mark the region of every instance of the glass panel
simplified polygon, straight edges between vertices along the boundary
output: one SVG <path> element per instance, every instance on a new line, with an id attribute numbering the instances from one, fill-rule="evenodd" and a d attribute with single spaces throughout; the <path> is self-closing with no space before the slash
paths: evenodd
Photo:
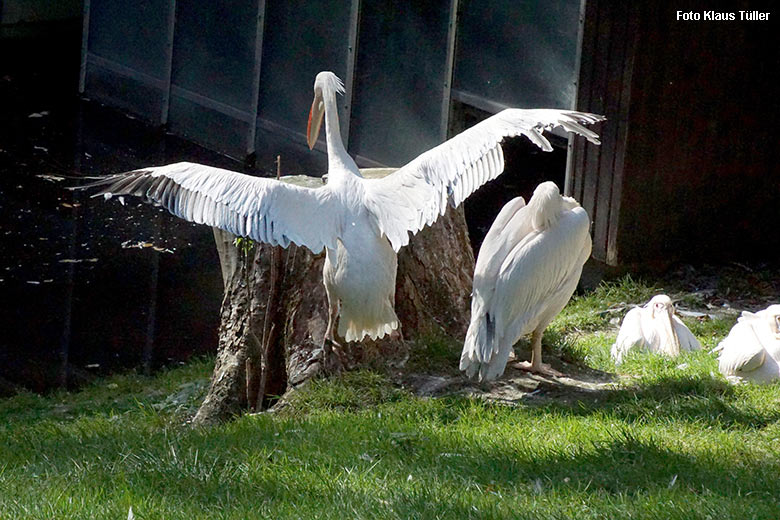
<path id="1" fill-rule="evenodd" d="M 303 135 L 306 129 L 307 119 L 312 100 L 314 79 L 317 73 L 324 70 L 330 70 L 337 74 L 342 80 L 346 80 L 350 10 L 351 0 L 325 0 L 317 2 L 291 2 L 284 0 L 268 0 L 266 4 L 265 26 L 260 84 L 259 117 L 275 122 Z M 344 118 L 343 101 L 340 105 Z"/>
<path id="2" fill-rule="evenodd" d="M 89 15 L 88 54 L 84 89 L 87 96 L 131 112 L 154 124 L 161 123 L 163 116 L 163 100 L 167 90 L 168 75 L 166 62 L 171 0 L 91 0 Z"/>
<path id="3" fill-rule="evenodd" d="M 575 88 L 576 54 L 579 20 L 580 0 L 519 1 L 515 0 L 461 0 L 461 14 L 457 34 L 456 56 L 453 88 L 507 105 L 528 108 L 532 107 L 569 108 L 573 106 Z"/>
<path id="4" fill-rule="evenodd" d="M 247 111 L 251 109 L 257 23 L 258 2 L 254 1 L 232 2 L 225 0 L 177 0 L 172 77 L 173 84 L 211 99 Z"/>
<path id="5" fill-rule="evenodd" d="M 91 0 L 89 17 L 89 52 L 162 80 L 166 80 L 166 54 L 165 49 L 168 39 L 168 17 L 170 0 Z"/>
<path id="6" fill-rule="evenodd" d="M 387 0 L 362 3 L 352 121 L 350 132 L 350 148 L 352 152 L 390 166 L 400 166 L 440 142 L 442 111 L 442 95 L 445 82 L 447 42 L 450 1 L 440 0 L 400 4 Z"/>
<path id="7" fill-rule="evenodd" d="M 88 66 L 85 87 L 85 92 L 88 97 L 100 100 L 102 102 L 140 116 L 144 120 L 156 125 L 160 123 L 162 111 L 163 92 L 158 88 L 133 78 L 127 77 L 100 66 L 91 61 Z"/>
<path id="8" fill-rule="evenodd" d="M 169 128 L 174 134 L 183 136 L 212 150 L 218 151 L 239 160 L 243 160 L 248 152 L 248 141 L 252 128 L 252 124 L 203 105 L 173 94 L 171 98 L 169 110 Z"/>

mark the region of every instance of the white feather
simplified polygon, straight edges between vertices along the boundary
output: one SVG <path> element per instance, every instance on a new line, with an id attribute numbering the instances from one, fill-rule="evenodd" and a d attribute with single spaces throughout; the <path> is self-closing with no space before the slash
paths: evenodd
<path id="1" fill-rule="evenodd" d="M 306 188 L 273 179 L 260 178 L 200 164 L 182 162 L 159 167 L 146 168 L 110 177 L 100 183 L 108 185 L 99 195 L 106 193 L 139 195 L 146 201 L 162 205 L 179 217 L 192 222 L 213 226 L 272 245 L 287 245 L 292 242 L 318 253 L 326 247 L 334 247 L 341 223 L 346 218 L 347 209 L 337 199 L 327 185 L 320 188 Z M 125 185 L 132 181 L 132 192 L 126 191 Z M 316 221 L 321 225 L 312 225 Z"/>
<path id="2" fill-rule="evenodd" d="M 598 145 L 598 136 L 581 125 L 602 121 L 603 117 L 574 111 L 539 109 L 531 110 L 507 109 L 477 124 L 442 144 L 424 153 L 391 175 L 382 179 L 365 181 L 366 204 L 377 217 L 381 231 L 385 233 L 396 251 L 409 242 L 409 232 L 416 233 L 425 225 L 431 224 L 445 209 L 442 195 L 452 190 L 455 207 L 487 181 L 495 178 L 504 171 L 503 155 L 500 144 L 504 138 L 523 135 L 546 151 L 552 150 L 547 139 L 541 138 L 540 129 L 563 125 Z M 476 163 L 487 160 L 485 180 L 472 177 L 469 172 Z M 398 201 L 418 197 L 424 193 L 423 204 L 405 204 L 399 205 Z M 452 161 L 452 157 L 465 157 L 462 161 Z M 424 219 L 419 218 L 420 214 L 426 215 Z"/>

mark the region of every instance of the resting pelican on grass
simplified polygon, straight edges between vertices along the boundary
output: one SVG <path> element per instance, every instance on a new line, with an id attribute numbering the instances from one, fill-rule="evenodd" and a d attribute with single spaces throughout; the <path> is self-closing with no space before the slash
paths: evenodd
<path id="1" fill-rule="evenodd" d="M 340 138 L 336 96 L 345 91 L 341 82 L 331 71 L 317 74 L 307 132 L 308 145 L 314 147 L 324 116 L 328 159 L 328 183 L 320 188 L 304 188 L 273 179 L 255 177 L 199 164 L 182 163 L 146 168 L 110 177 L 98 183 L 104 188 L 97 194 L 136 195 L 165 207 L 175 215 L 190 221 L 218 227 L 253 240 L 287 247 L 291 242 L 317 253 L 326 249 L 323 277 L 328 299 L 329 321 L 324 340 L 325 347 L 335 339 L 334 328 L 339 312 L 338 335 L 348 342 L 370 337 L 379 338 L 398 328 L 399 322 L 394 309 L 394 295 L 398 250 L 409 242 L 409 237 L 444 214 L 448 204 L 455 208 L 478 187 L 502 173 L 504 164 L 501 142 L 504 137 L 524 135 L 546 152 L 553 149 L 541 130 L 559 126 L 598 144 L 597 134 L 581 125 L 603 121 L 603 116 L 571 111 L 507 109 L 489 118 L 418 157 L 392 174 L 380 179 L 363 179 L 354 160 L 348 154 Z"/>
<path id="2" fill-rule="evenodd" d="M 532 352 L 531 361 L 518 364 L 518 368 L 548 375 L 562 375 L 541 362 L 541 342 L 544 329 L 564 307 L 576 288 L 584 264 L 591 252 L 590 221 L 586 212 L 573 198 L 561 196 L 554 182 L 545 182 L 537 186 L 527 206 L 522 197 L 515 198 L 504 206 L 485 237 L 476 262 L 473 284 L 471 318 L 460 361 L 460 367 L 470 378 L 479 373 L 479 380 L 491 380 L 503 374 L 514 344 L 526 334 L 531 334 Z"/>
<path id="3" fill-rule="evenodd" d="M 611 354 L 616 363 L 621 363 L 625 355 L 632 349 L 644 349 L 674 357 L 678 356 L 681 351 L 695 351 L 701 348 L 700 343 L 683 322 L 675 314 L 674 304 L 668 295 L 655 295 L 648 303 L 641 307 L 636 307 L 632 309 L 625 315 L 616 340 L 611 349 Z"/>
<path id="4" fill-rule="evenodd" d="M 718 359 L 720 372 L 730 379 L 743 380 L 765 383 L 780 379 L 780 305 L 776 304 L 756 313 L 744 311 L 726 338 L 714 349 L 721 352 Z"/>

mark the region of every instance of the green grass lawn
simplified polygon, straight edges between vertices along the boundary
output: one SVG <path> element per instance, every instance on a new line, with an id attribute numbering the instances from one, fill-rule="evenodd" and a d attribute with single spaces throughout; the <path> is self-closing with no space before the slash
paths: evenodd
<path id="1" fill-rule="evenodd" d="M 509 406 L 458 396 L 430 399 L 415 397 L 377 372 L 361 371 L 310 384 L 277 413 L 242 417 L 222 426 L 199 429 L 186 424 L 203 397 L 213 364 L 205 359 L 149 377 L 129 373 L 101 380 L 78 392 L 39 396 L 28 393 L 0 401 L 0 518 L 77 519 L 86 518 L 125 519 L 131 505 L 137 519 L 351 518 L 606 518 L 740 518 L 780 518 L 780 385 L 729 385 L 717 372 L 714 356 L 705 351 L 672 360 L 647 354 L 633 355 L 616 368 L 607 355 L 616 331 L 604 309 L 618 304 L 645 301 L 654 288 L 628 280 L 574 300 L 545 335 L 546 347 L 581 364 L 623 375 L 613 387 L 569 404 L 548 401 Z M 734 319 L 689 323 L 708 349 L 727 333 Z"/>

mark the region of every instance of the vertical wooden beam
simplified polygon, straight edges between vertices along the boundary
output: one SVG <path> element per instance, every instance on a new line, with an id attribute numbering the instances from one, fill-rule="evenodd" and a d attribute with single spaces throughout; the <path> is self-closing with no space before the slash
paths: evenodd
<path id="1" fill-rule="evenodd" d="M 606 255 L 606 261 L 608 265 L 617 266 L 619 259 L 619 252 L 617 240 L 620 221 L 620 211 L 622 195 L 625 162 L 629 129 L 631 90 L 634 64 L 637 48 L 641 11 L 636 5 L 632 4 L 628 10 L 628 23 L 626 47 L 626 51 L 623 63 L 622 82 L 616 120 L 615 156 L 613 166 L 612 194 L 609 204 L 609 215 L 607 232 Z"/>
<path id="2" fill-rule="evenodd" d="M 359 25 L 361 0 L 351 0 L 347 53 L 344 102 L 345 114 L 341 130 L 343 143 L 346 149 L 349 149 L 349 142 L 355 80 L 355 76 L 357 57 L 357 48 L 359 37 Z"/>
<path id="3" fill-rule="evenodd" d="M 589 111 L 604 114 L 606 106 L 606 93 L 609 82 L 608 71 L 610 60 L 610 41 L 613 35 L 614 23 L 610 16 L 613 9 L 612 2 L 598 2 L 598 21 L 596 27 L 594 52 L 593 53 L 594 66 L 590 92 Z M 604 143 L 603 139 L 601 146 L 587 145 L 586 149 L 583 190 L 582 198 L 580 202 L 595 224 L 594 229 L 600 220 L 605 218 L 606 214 L 602 214 L 603 208 L 598 205 L 598 199 L 599 185 L 601 181 L 600 169 Z M 603 262 L 606 254 L 606 248 L 603 242 L 594 241 L 592 257 Z M 602 124 L 602 134 L 605 129 Z"/>
<path id="4" fill-rule="evenodd" d="M 442 96 L 442 111 L 440 133 L 440 138 L 442 142 L 447 140 L 448 136 L 450 109 L 455 53 L 459 0 L 450 0 L 450 7 L 448 27 L 447 48 L 445 71 Z"/>
<path id="5" fill-rule="evenodd" d="M 163 80 L 166 86 L 163 89 L 161 104 L 160 122 L 161 126 L 167 124 L 170 104 L 172 73 L 173 50 L 176 14 L 176 0 L 170 0 L 167 24 L 167 37 L 165 47 L 166 56 L 165 57 L 165 67 Z"/>
<path id="6" fill-rule="evenodd" d="M 83 9 L 82 32 L 81 58 L 79 78 L 79 93 L 83 94 L 85 90 L 86 75 L 87 69 L 89 32 L 90 10 L 90 0 L 84 0 Z"/>
<path id="7" fill-rule="evenodd" d="M 618 127 L 620 123 L 617 116 L 620 111 L 621 95 L 623 90 L 626 52 L 630 39 L 629 28 L 630 2 L 619 2 L 610 6 L 607 16 L 612 20 L 607 46 L 607 59 L 605 65 L 605 80 L 601 94 L 603 100 L 603 112 L 609 120 L 609 124 L 601 125 L 602 141 L 597 169 L 598 180 L 594 196 L 597 215 L 594 219 L 594 227 L 593 231 L 594 249 L 598 248 L 599 260 L 607 262 L 608 232 L 611 215 L 611 206 L 615 177 L 615 163 L 618 152 L 616 148 Z"/>
<path id="8" fill-rule="evenodd" d="M 266 4 L 266 0 L 258 0 L 257 9 L 257 18 L 253 68 L 252 87 L 250 111 L 251 121 L 247 137 L 246 150 L 247 157 L 255 152 L 255 146 L 257 125 L 257 121 L 259 113 L 259 94 L 263 44 Z"/>

